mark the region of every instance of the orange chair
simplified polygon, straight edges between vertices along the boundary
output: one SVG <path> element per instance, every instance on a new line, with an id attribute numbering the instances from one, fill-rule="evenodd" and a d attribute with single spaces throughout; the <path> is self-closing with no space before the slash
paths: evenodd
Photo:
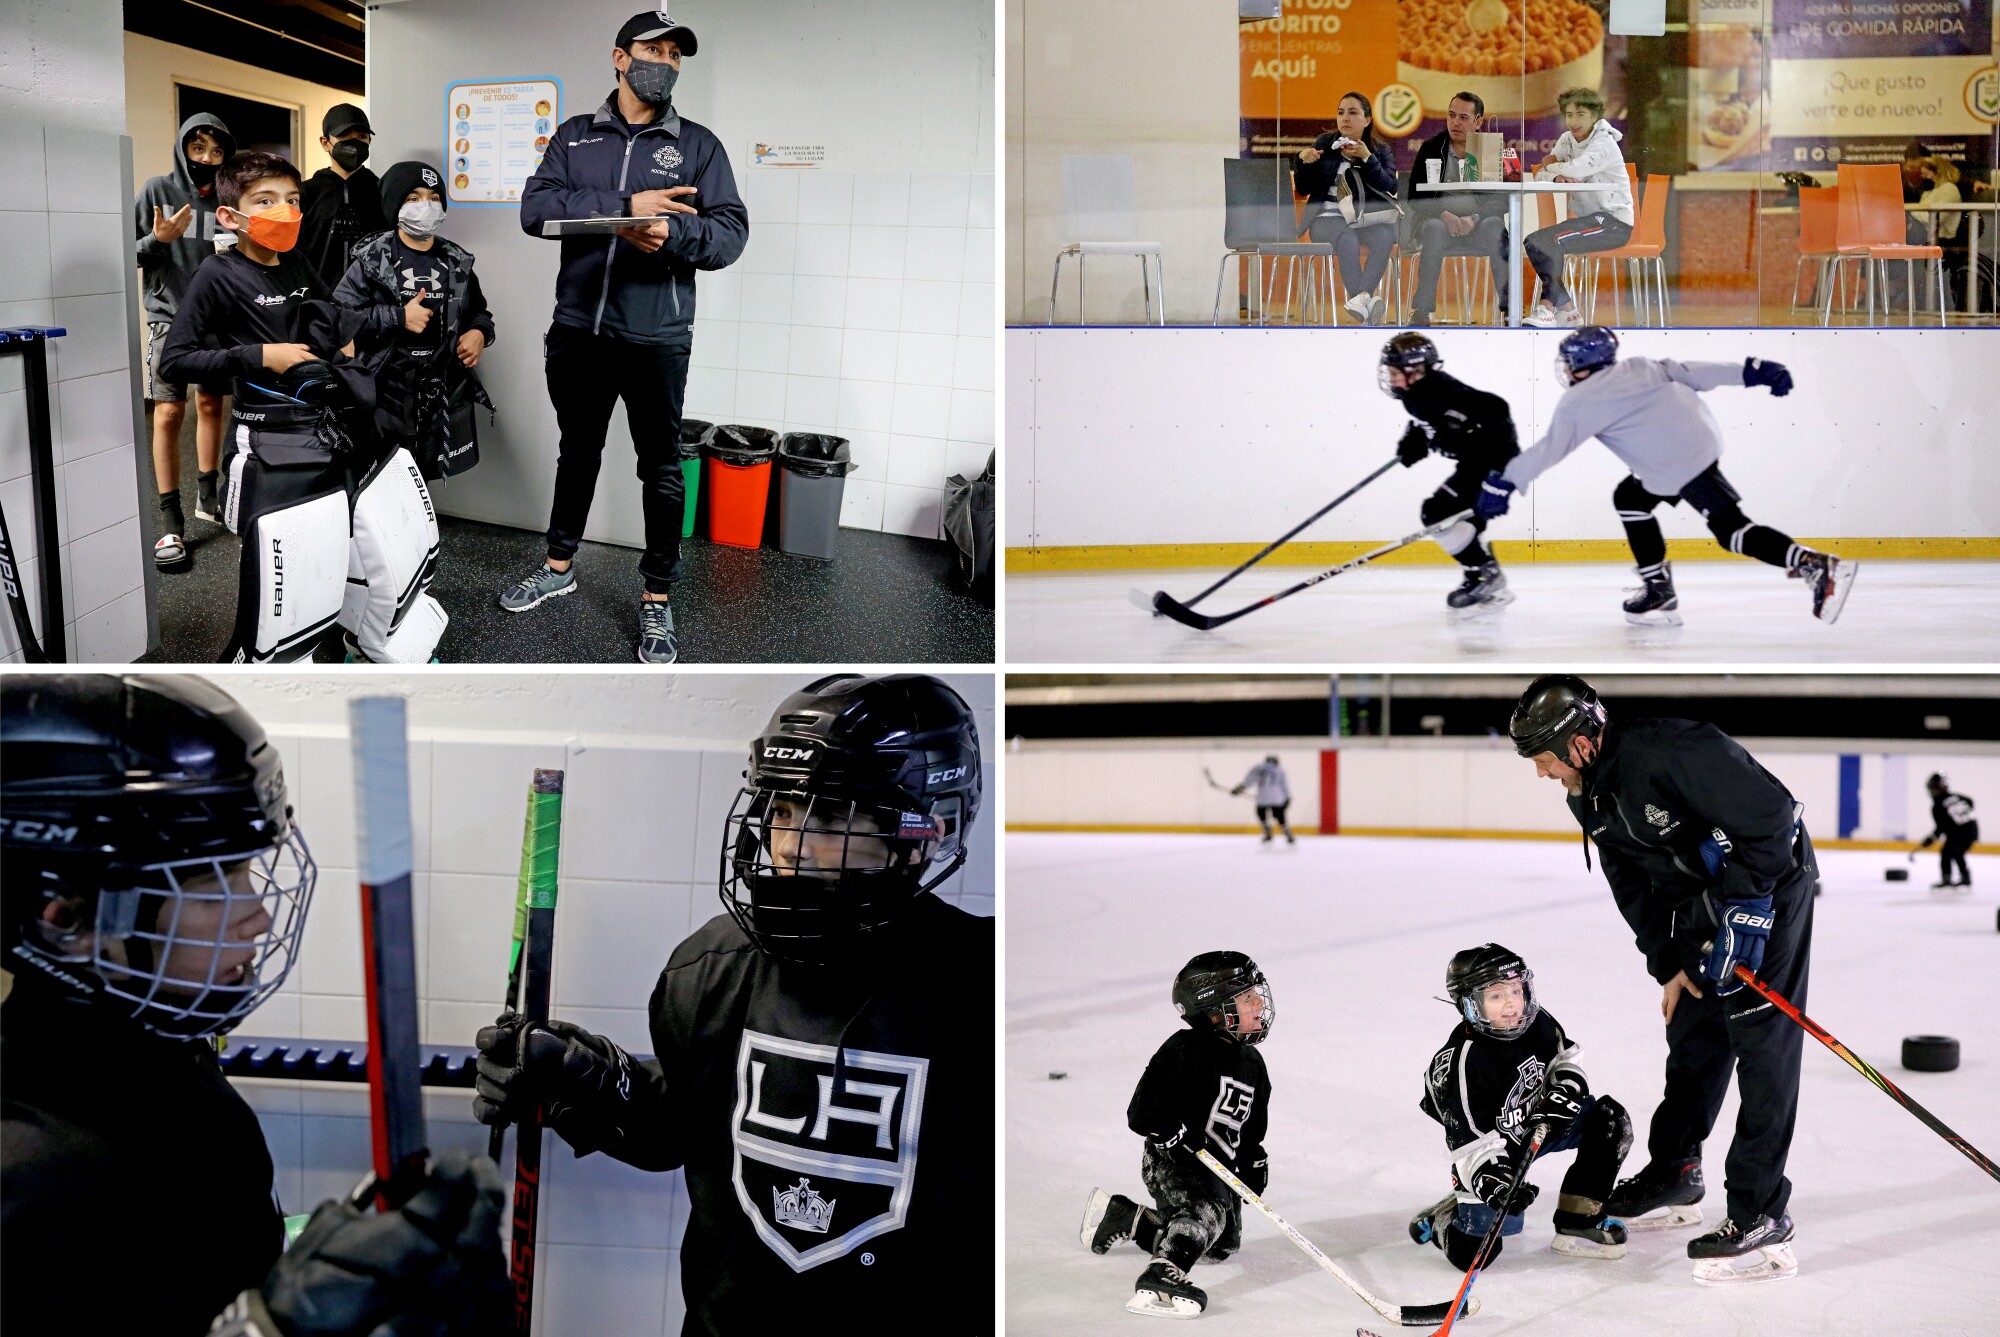
<path id="1" fill-rule="evenodd" d="M 1594 323 L 1599 261 L 1615 262 L 1611 272 L 1615 325 L 1622 322 L 1615 261 L 1627 262 L 1639 323 L 1651 326 L 1651 308 L 1657 300 L 1659 328 L 1665 328 L 1669 309 L 1664 267 L 1665 219 L 1671 178 L 1664 175 L 1648 175 L 1642 203 L 1636 186 L 1632 194 L 1639 205 L 1633 237 L 1624 247 L 1576 256 L 1587 268 L 1588 281 L 1585 291 L 1586 322 Z M 1650 263 L 1650 273 L 1641 268 Z"/>
<path id="2" fill-rule="evenodd" d="M 1838 170 L 1838 204 L 1834 271 L 1837 279 L 1840 265 L 1852 260 L 1863 264 L 1868 286 L 1867 321 L 1873 325 L 1876 277 L 1881 276 L 1885 318 L 1888 310 L 1888 284 L 1884 262 L 1902 259 L 1906 264 L 1910 307 L 1909 324 L 1915 324 L 1914 263 L 1923 259 L 1934 263 L 1940 324 L 1945 325 L 1946 303 L 1941 246 L 1908 245 L 1899 166 L 1892 164 L 1866 165 L 1842 164 Z M 1822 305 L 1822 325 L 1830 324 L 1833 291 L 1830 285 Z"/>
<path id="3" fill-rule="evenodd" d="M 1800 308 L 1797 291 L 1800 270 L 1809 261 L 1818 261 L 1818 275 L 1813 293 L 1815 305 L 1826 292 L 1837 251 L 1839 192 L 1837 187 L 1802 187 L 1799 192 L 1798 258 L 1795 267 L 1791 306 L 1794 313 Z"/>

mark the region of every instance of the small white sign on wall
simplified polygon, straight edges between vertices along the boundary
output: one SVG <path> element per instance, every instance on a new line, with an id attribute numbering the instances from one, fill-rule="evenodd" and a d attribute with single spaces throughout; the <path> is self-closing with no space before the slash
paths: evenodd
<path id="1" fill-rule="evenodd" d="M 445 171 L 448 201 L 455 204 L 518 204 L 524 184 L 539 165 L 560 119 L 560 83 L 554 79 L 525 79 L 495 82 L 461 82 L 448 85 L 445 97 Z"/>
<path id="2" fill-rule="evenodd" d="M 823 144 L 776 140 L 770 141 L 752 140 L 749 159 L 752 166 L 775 168 L 824 168 L 827 164 L 829 149 Z"/>

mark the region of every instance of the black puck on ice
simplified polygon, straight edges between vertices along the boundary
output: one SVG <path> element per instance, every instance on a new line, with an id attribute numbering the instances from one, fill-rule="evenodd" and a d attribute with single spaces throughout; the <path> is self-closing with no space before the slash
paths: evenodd
<path id="1" fill-rule="evenodd" d="M 1908 868 L 1893 867 L 1885 870 L 1885 880 L 1893 882 L 1905 882 L 1909 880 L 1910 873 Z"/>
<path id="2" fill-rule="evenodd" d="M 1957 1039 L 1944 1036 L 1911 1036 L 1902 1041 L 1901 1064 L 1907 1070 L 1921 1072 L 1947 1072 L 1957 1069 L 1960 1061 L 1960 1045 Z"/>
<path id="3" fill-rule="evenodd" d="M 1049 1080 L 1061 1080 L 1067 1077 L 1066 1071 L 1052 1071 L 1048 1074 Z"/>

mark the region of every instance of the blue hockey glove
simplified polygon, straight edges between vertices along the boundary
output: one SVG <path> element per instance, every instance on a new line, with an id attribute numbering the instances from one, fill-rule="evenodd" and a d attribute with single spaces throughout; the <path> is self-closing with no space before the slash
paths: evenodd
<path id="1" fill-rule="evenodd" d="M 1789 394 L 1793 387 L 1793 379 L 1787 368 L 1781 363 L 1753 358 L 1746 358 L 1743 375 L 1745 387 L 1768 386 L 1774 397 L 1783 397 Z"/>
<path id="2" fill-rule="evenodd" d="M 1769 895 L 1750 899 L 1719 902 L 1705 895 L 1704 902 L 1714 925 L 1714 936 L 1706 946 L 1703 974 L 1721 996 L 1729 996 L 1743 987 L 1742 981 L 1734 977 L 1735 966 L 1742 965 L 1754 973 L 1761 967 L 1766 942 L 1775 922 L 1773 898 Z"/>
<path id="3" fill-rule="evenodd" d="M 1505 479 L 1498 470 L 1489 473 L 1482 485 L 1476 506 L 1479 517 L 1489 520 L 1506 515 L 1515 485 Z"/>
<path id="4" fill-rule="evenodd" d="M 1709 836 L 1701 842 L 1700 853 L 1705 869 L 1712 880 L 1721 880 L 1734 844 L 1720 828 L 1714 828 Z"/>

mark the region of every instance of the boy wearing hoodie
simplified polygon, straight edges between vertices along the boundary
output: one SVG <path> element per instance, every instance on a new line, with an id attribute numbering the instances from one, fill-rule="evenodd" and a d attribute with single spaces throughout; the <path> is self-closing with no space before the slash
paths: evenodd
<path id="1" fill-rule="evenodd" d="M 365 166 L 373 136 L 365 111 L 352 103 L 342 103 L 330 108 L 324 117 L 319 145 L 331 162 L 302 183 L 300 206 L 303 216 L 299 249 L 329 291 L 339 282 L 361 244 L 392 226 L 381 207 L 381 179 Z"/>
<path id="2" fill-rule="evenodd" d="M 1533 173 L 1539 179 L 1587 186 L 1570 194 L 1572 218 L 1532 233 L 1523 240 L 1524 252 L 1543 282 L 1543 294 L 1525 323 L 1540 327 L 1577 326 L 1581 316 L 1561 277 L 1566 256 L 1617 249 L 1630 241 L 1634 219 L 1632 196 L 1619 143 L 1623 135 L 1604 119 L 1604 100 L 1595 89 L 1574 88 L 1559 94 L 1558 104 L 1566 129 L 1551 151 L 1552 156 Z"/>
<path id="3" fill-rule="evenodd" d="M 152 415 L 152 449 L 161 518 L 154 554 L 160 567 L 180 567 L 190 556 L 184 537 L 187 529 L 180 493 L 180 440 L 189 386 L 161 378 L 158 359 L 195 269 L 214 252 L 217 234 L 215 181 L 218 170 L 235 149 L 235 139 L 224 123 L 213 114 L 197 113 L 180 125 L 175 148 L 175 171 L 148 179 L 135 201 L 136 260 L 145 280 L 144 302 L 147 336 L 145 397 Z M 196 387 L 198 482 L 197 517 L 212 521 L 218 519 L 217 490 L 224 388 Z"/>

